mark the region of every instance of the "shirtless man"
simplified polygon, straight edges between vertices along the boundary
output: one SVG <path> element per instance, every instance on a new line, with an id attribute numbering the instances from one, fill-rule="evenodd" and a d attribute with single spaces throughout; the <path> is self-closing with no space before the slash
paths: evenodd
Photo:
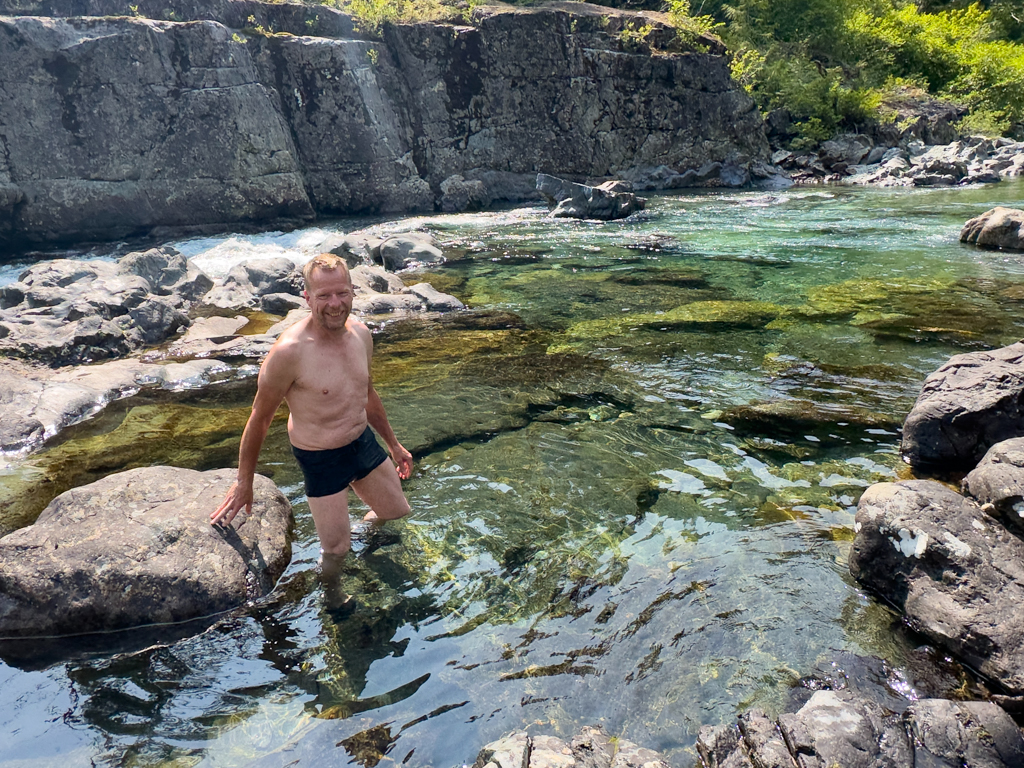
<path id="1" fill-rule="evenodd" d="M 350 316 L 354 293 L 345 260 L 328 253 L 312 258 L 303 269 L 305 287 L 304 296 L 311 310 L 310 316 L 287 329 L 274 344 L 261 366 L 254 403 L 241 440 L 237 478 L 220 506 L 211 515 L 212 524 L 229 524 L 240 510 L 252 511 L 254 474 L 258 455 L 281 400 L 287 401 L 290 413 L 287 428 L 292 448 L 305 477 L 307 499 L 324 554 L 342 558 L 350 549 L 350 527 L 347 498 L 349 485 L 371 509 L 365 520 L 399 519 L 411 510 L 399 483 L 410 476 L 413 456 L 397 441 L 372 382 L 371 365 L 373 342 L 367 326 Z M 370 426 L 383 438 L 398 470 L 377 443 Z"/>

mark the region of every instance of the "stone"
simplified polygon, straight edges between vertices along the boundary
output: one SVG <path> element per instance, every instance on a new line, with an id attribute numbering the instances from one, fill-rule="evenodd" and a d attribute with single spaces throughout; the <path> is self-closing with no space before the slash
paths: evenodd
<path id="1" fill-rule="evenodd" d="M 855 521 L 856 536 L 848 559 L 851 575 L 903 612 L 910 626 L 1012 694 L 1024 693 L 1024 620 L 1018 608 L 1024 598 L 1024 543 L 985 514 L 976 500 L 965 498 L 941 483 L 923 479 L 873 485 L 861 496 Z"/>
<path id="2" fill-rule="evenodd" d="M 430 311 L 445 312 L 465 309 L 465 305 L 460 300 L 453 296 L 439 292 L 428 283 L 419 283 L 412 286 L 408 289 L 410 293 L 420 298 L 426 304 L 426 309 Z"/>
<path id="3" fill-rule="evenodd" d="M 386 238 L 379 246 L 380 261 L 385 269 L 394 272 L 400 271 L 414 265 L 421 265 L 438 264 L 444 261 L 443 252 L 438 248 L 432 234 L 421 232 L 411 232 Z"/>
<path id="4" fill-rule="evenodd" d="M 874 706 L 852 691 L 819 690 L 815 692 L 798 712 L 782 714 L 779 718 L 779 727 L 791 752 L 799 757 L 800 768 L 829 768 L 834 765 L 841 765 L 845 768 L 872 768 L 876 766 L 890 766 L 896 768 L 913 765 L 914 761 L 911 743 L 900 719 L 885 716 L 886 710 Z"/>
<path id="5" fill-rule="evenodd" d="M 345 259 L 350 269 L 354 269 L 362 265 L 372 265 L 379 255 L 381 239 L 364 233 L 352 233 L 345 235 L 333 235 L 324 240 L 317 249 L 320 253 L 331 253 Z"/>
<path id="6" fill-rule="evenodd" d="M 395 312 L 419 312 L 424 308 L 424 301 L 414 294 L 369 294 L 358 295 L 353 302 L 353 311 L 359 314 L 373 315 L 378 314 L 387 314 Z"/>
<path id="7" fill-rule="evenodd" d="M 233 317 L 226 317 L 214 316 L 196 319 L 188 330 L 179 341 L 185 343 L 201 340 L 223 341 L 235 337 L 240 329 L 247 325 L 249 321 L 247 317 L 240 315 Z"/>
<path id="8" fill-rule="evenodd" d="M 376 293 L 401 293 L 407 288 L 400 277 L 386 271 L 381 267 L 361 265 L 349 271 L 357 296 L 361 291 Z"/>
<path id="9" fill-rule="evenodd" d="M 1014 438 L 996 444 L 989 449 L 979 463 L 963 480 L 963 490 L 983 505 L 982 509 L 1020 533 L 1024 533 L 1024 461 L 1024 438 Z"/>
<path id="10" fill-rule="evenodd" d="M 554 218 L 564 217 L 586 219 L 612 220 L 626 217 L 645 208 L 646 200 L 628 192 L 616 192 L 566 181 L 546 174 L 537 174 L 537 189 L 554 209 L 549 213 Z"/>
<path id="11" fill-rule="evenodd" d="M 544 735 L 540 735 L 532 737 L 528 768 L 576 768 L 576 761 L 572 751 L 564 741 L 556 737 Z"/>
<path id="12" fill-rule="evenodd" d="M 696 744 L 696 748 L 706 768 L 746 768 L 753 765 L 740 746 L 742 738 L 738 726 L 734 725 L 703 726 L 699 729 Z"/>
<path id="13" fill-rule="evenodd" d="M 1024 765 L 1024 741 L 1021 731 L 1007 713 L 994 703 L 978 701 L 953 701 L 942 699 L 923 699 L 910 705 L 905 716 L 911 734 L 915 741 L 914 765 L 941 766 L 951 768 L 966 766 L 973 768 L 995 768 Z"/>
<path id="14" fill-rule="evenodd" d="M 612 768 L 670 768 L 658 753 L 653 750 L 639 746 L 632 742 L 621 738 L 617 743 L 617 749 L 612 764 Z"/>
<path id="15" fill-rule="evenodd" d="M 258 306 L 260 297 L 274 293 L 285 293 L 297 296 L 301 294 L 303 287 L 301 272 L 290 259 L 283 257 L 252 260 L 240 263 L 231 268 L 221 284 L 209 291 L 202 299 L 202 303 L 225 309 L 238 309 Z"/>
<path id="16" fill-rule="evenodd" d="M 259 302 L 259 307 L 262 312 L 269 314 L 285 316 L 290 310 L 308 307 L 304 298 L 287 293 L 269 293 L 260 297 Z"/>
<path id="17" fill-rule="evenodd" d="M 116 474 L 60 495 L 46 508 L 34 524 L 0 538 L 0 635 L 29 636 L 108 631 L 161 623 L 179 622 L 212 615 L 258 599 L 270 591 L 290 559 L 291 508 L 283 494 L 267 479 L 257 475 L 252 513 L 241 515 L 230 529 L 210 526 L 209 515 L 235 477 L 234 469 L 203 472 L 169 467 L 146 467 Z"/>
<path id="18" fill-rule="evenodd" d="M 530 741 L 526 731 L 514 731 L 496 742 L 492 742 L 481 749 L 474 764 L 474 768 L 486 768 L 490 765 L 494 768 L 529 768 L 530 748 Z"/>
<path id="19" fill-rule="evenodd" d="M 0 369 L 0 451 L 26 453 L 40 447 L 43 441 L 69 426 L 92 416 L 110 403 L 146 388 L 177 390 L 207 385 L 217 374 L 225 372 L 226 366 L 218 360 L 194 361 L 182 364 L 157 364 L 127 359 L 56 371 L 31 368 L 9 360 Z"/>
<path id="20" fill-rule="evenodd" d="M 760 768 L 796 768 L 796 763 L 790 754 L 776 723 L 771 720 L 764 712 L 758 709 L 753 709 L 739 715 L 739 727 L 743 737 L 743 743 L 753 762 Z"/>
<path id="21" fill-rule="evenodd" d="M 129 253 L 118 261 L 118 271 L 122 274 L 133 274 L 141 277 L 147 281 L 151 293 L 162 296 L 176 295 L 187 301 L 195 301 L 214 287 L 214 281 L 172 247 L 164 246 L 145 251 Z"/>
<path id="22" fill-rule="evenodd" d="M 138 339 L 137 346 L 141 346 L 157 344 L 182 331 L 190 326 L 191 322 L 188 316 L 166 300 L 154 297 L 144 301 L 138 306 L 129 311 L 128 315 Z"/>
<path id="23" fill-rule="evenodd" d="M 1004 440 L 1024 435 L 1024 343 L 1017 343 L 1003 348 L 954 356 L 926 379 L 918 398 L 904 423 L 901 449 L 905 460 L 918 472 L 968 472 L 978 463 L 991 446 Z"/>
<path id="24" fill-rule="evenodd" d="M 610 768 L 614 751 L 614 747 L 608 735 L 601 727 L 586 726 L 575 736 L 571 739 L 569 745 L 576 761 L 577 768 Z"/>
<path id="25" fill-rule="evenodd" d="M 961 242 L 992 248 L 1020 251 L 1024 251 L 1024 210 L 998 206 L 968 221 L 964 226 L 960 235 Z"/>

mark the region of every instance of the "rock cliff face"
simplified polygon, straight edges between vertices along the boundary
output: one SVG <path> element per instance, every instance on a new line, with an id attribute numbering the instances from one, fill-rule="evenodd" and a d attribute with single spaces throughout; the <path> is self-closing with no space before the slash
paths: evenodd
<path id="1" fill-rule="evenodd" d="M 536 172 L 550 172 L 582 180 L 616 174 L 673 178 L 716 162 L 741 170 L 718 178 L 741 179 L 751 163 L 768 159 L 762 122 L 750 99 L 731 81 L 721 48 L 712 40 L 688 46 L 675 39 L 656 14 L 638 16 L 575 2 L 528 9 L 478 7 L 471 26 L 425 23 L 387 27 L 381 41 L 359 35 L 349 17 L 324 7 L 223 0 L 201 4 L 183 0 L 0 0 L 0 247 L 110 239 L 166 228 L 178 231 L 307 221 L 319 215 L 463 208 L 533 197 Z M 646 27 L 646 38 L 622 33 Z"/>

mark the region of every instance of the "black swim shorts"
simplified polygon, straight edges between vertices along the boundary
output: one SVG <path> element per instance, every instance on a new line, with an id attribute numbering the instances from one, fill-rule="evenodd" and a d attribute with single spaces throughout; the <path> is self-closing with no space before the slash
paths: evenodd
<path id="1" fill-rule="evenodd" d="M 388 455 L 378 443 L 372 431 L 368 425 L 365 430 L 358 438 L 347 445 L 332 449 L 312 451 L 302 449 L 292 446 L 292 450 L 303 472 L 307 497 L 320 497 L 332 495 L 345 489 L 351 482 L 363 479 L 387 459 Z"/>

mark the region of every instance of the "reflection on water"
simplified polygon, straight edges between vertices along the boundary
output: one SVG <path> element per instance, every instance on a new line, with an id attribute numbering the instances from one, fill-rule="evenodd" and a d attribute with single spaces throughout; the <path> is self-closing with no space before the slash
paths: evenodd
<path id="1" fill-rule="evenodd" d="M 1 646 L 0 765 L 230 765 L 397 764 L 444 767 L 471 762 L 481 745 L 516 727 L 568 736 L 587 723 L 665 752 L 676 766 L 691 765 L 696 731 L 753 705 L 777 711 L 797 680 L 844 652 L 877 654 L 902 671 L 922 662 L 892 613 L 864 594 L 846 573 L 855 504 L 866 485 L 906 475 L 898 456 L 898 428 L 927 373 L 958 351 L 1004 345 L 1024 335 L 1024 257 L 962 248 L 956 239 L 963 221 L 995 204 L 1020 205 L 1024 185 L 1007 183 L 974 190 L 806 190 L 657 197 L 639 220 L 605 224 L 546 220 L 542 209 L 404 219 L 402 227 L 429 226 L 444 243 L 451 260 L 425 278 L 487 315 L 389 323 L 377 332 L 375 377 L 400 437 L 418 459 L 406 488 L 415 514 L 378 530 L 360 529 L 332 590 L 322 586 L 315 534 L 281 421 L 269 435 L 260 466 L 294 502 L 299 523 L 294 559 L 278 588 L 265 600 L 184 637 L 171 630 L 70 644 L 34 656 Z M 132 402 L 70 432 L 0 490 L 30 506 L 54 491 L 124 467 L 161 462 L 203 468 L 231 463 L 254 383 L 249 379 L 211 394 Z M 224 271 L 241 258 L 281 254 L 301 262 L 325 233 L 354 227 L 339 225 L 283 235 L 194 240 L 177 246 Z"/>

